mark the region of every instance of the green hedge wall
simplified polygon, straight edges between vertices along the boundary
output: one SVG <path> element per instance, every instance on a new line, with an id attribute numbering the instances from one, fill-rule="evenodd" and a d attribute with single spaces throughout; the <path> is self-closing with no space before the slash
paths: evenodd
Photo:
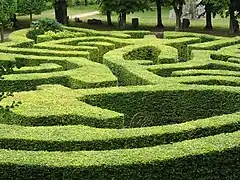
<path id="1" fill-rule="evenodd" d="M 233 133 L 224 134 L 170 144 L 169 145 L 159 146 L 143 149 L 114 150 L 105 152 L 97 151 L 69 152 L 65 153 L 61 152 L 50 152 L 18 151 L 0 150 L 1 157 L 0 161 L 1 177 L 6 178 L 19 178 L 23 179 L 34 178 L 52 178 L 56 179 L 60 178 L 67 179 L 120 179 L 124 178 L 131 179 L 170 179 L 179 179 L 205 178 L 216 179 L 224 177 L 236 180 L 239 176 L 239 153 L 240 133 L 237 131 Z"/>
<path id="2" fill-rule="evenodd" d="M 60 33 L 47 32 L 43 35 L 39 36 L 36 44 L 25 36 L 29 29 L 14 32 L 9 38 L 10 41 L 0 45 L 0 65 L 11 66 L 15 65 L 14 72 L 3 76 L 0 82 L 0 91 L 14 91 L 14 95 L 4 99 L 0 102 L 2 106 L 10 105 L 14 102 L 23 102 L 9 111 L 0 111 L 0 179 L 238 179 L 240 165 L 239 161 L 240 127 L 240 74 L 239 37 L 231 38 L 184 32 L 164 32 L 164 39 L 157 39 L 151 31 L 99 31 L 88 29 L 68 27 L 64 27 L 64 31 Z"/>

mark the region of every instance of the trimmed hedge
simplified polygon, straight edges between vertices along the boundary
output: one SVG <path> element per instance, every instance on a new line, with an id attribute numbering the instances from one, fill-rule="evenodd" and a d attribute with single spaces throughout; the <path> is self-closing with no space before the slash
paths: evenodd
<path id="1" fill-rule="evenodd" d="M 24 30 L 19 30 L 14 32 L 10 34 L 8 38 L 11 42 L 7 42 L 3 44 L 0 45 L 2 46 L 9 47 L 7 46 L 15 47 L 19 47 L 28 48 L 33 46 L 34 42 L 34 40 L 28 39 L 26 36 L 26 35 L 29 30 L 30 29 L 22 29 Z"/>
<path id="2" fill-rule="evenodd" d="M 48 72 L 57 71 L 62 71 L 63 69 L 63 67 L 57 64 L 51 63 L 42 63 L 44 64 L 39 64 L 39 66 L 21 67 L 21 69 L 16 68 L 12 69 L 14 70 L 13 73 L 16 74 L 34 73 Z"/>
<path id="3" fill-rule="evenodd" d="M 89 59 L 93 60 L 94 61 L 98 61 L 99 59 L 99 51 L 97 47 L 82 46 L 78 46 L 62 45 L 53 43 L 49 43 L 43 43 L 34 45 L 34 48 L 42 49 L 53 50 L 58 50 L 62 52 L 63 51 L 67 51 L 67 56 L 71 56 L 71 51 L 77 51 L 75 52 L 84 51 L 82 52 L 87 51 L 89 52 Z M 87 56 L 86 58 L 88 58 Z"/>
<path id="4" fill-rule="evenodd" d="M 108 53 L 105 54 L 103 58 L 103 63 L 109 67 L 115 76 L 117 76 L 120 84 L 125 85 L 132 85 L 155 84 L 161 81 L 159 77 L 148 71 L 146 69 L 144 66 L 136 66 L 136 64 L 131 59 L 130 61 L 124 60 L 124 56 L 127 56 L 132 50 L 137 49 L 152 46 L 154 45 L 149 44 L 145 44 L 147 45 L 138 45 L 128 46 L 124 48 L 117 49 Z"/>
<path id="5" fill-rule="evenodd" d="M 85 33 L 76 33 L 69 31 L 65 31 L 56 33 L 51 31 L 49 31 L 42 35 L 39 35 L 37 38 L 37 43 L 45 42 L 48 41 L 61 39 L 66 38 L 72 38 L 85 36 Z"/>
<path id="6" fill-rule="evenodd" d="M 79 28 L 64 27 L 65 32 L 54 34 L 49 32 L 38 37 L 39 43 L 35 44 L 25 36 L 27 30 L 18 31 L 9 37 L 11 41 L 0 45 L 0 64 L 19 67 L 13 73 L 4 75 L 4 79 L 0 80 L 0 91 L 7 90 L 16 91 L 13 97 L 9 97 L 1 101 L 1 105 L 6 106 L 19 101 L 23 103 L 17 107 L 0 113 L 0 179 L 144 179 L 218 179 L 222 178 L 231 179 L 239 179 L 240 111 L 240 73 L 239 38 L 225 38 L 193 33 L 165 32 L 165 39 L 157 39 L 152 32 L 144 31 L 98 31 Z"/>
<path id="7" fill-rule="evenodd" d="M 68 124 L 77 123 L 89 125 L 96 127 L 109 127 L 110 125 L 101 124 L 101 125 L 91 124 L 92 120 L 87 120 L 90 122 L 78 122 L 85 117 L 95 117 L 96 122 L 102 122 L 105 118 L 110 119 L 119 118 L 124 119 L 125 127 L 129 127 L 129 129 L 114 130 L 106 129 L 99 129 L 87 127 L 54 127 L 22 128 L 15 126 L 2 126 L 3 133 L 2 137 L 1 146 L 10 147 L 13 142 L 17 147 L 22 148 L 31 148 L 35 144 L 40 144 L 34 149 L 48 148 L 53 150 L 57 148 L 56 144 L 59 144 L 62 149 L 68 149 L 76 144 L 75 150 L 82 149 L 106 149 L 142 147 L 173 142 L 180 140 L 189 139 L 225 132 L 230 132 L 239 129 L 239 113 L 229 115 L 232 113 L 239 111 L 240 93 L 235 89 L 225 88 L 220 87 L 210 88 L 203 87 L 193 88 L 174 87 L 163 88 L 159 86 L 149 86 L 122 88 L 109 88 L 86 90 L 72 90 L 62 87 L 54 86 L 52 87 L 47 87 L 31 92 L 25 92 L 16 94 L 14 98 L 4 102 L 7 106 L 12 100 L 24 102 L 24 106 L 13 109 L 15 117 L 10 112 L 1 118 L 1 123 L 29 125 L 43 125 Z M 139 121 L 139 119 L 130 119 L 140 112 L 149 112 L 144 114 L 145 121 Z M 162 118 L 158 118 L 153 121 L 154 113 L 160 114 Z M 152 126 L 157 124 L 158 126 L 138 129 L 134 129 L 134 127 Z M 72 119 L 72 115 L 77 115 L 76 119 Z M 20 139 L 17 146 L 15 139 Z M 57 115 L 57 119 L 51 116 L 54 114 Z M 32 106 L 31 100 L 34 100 L 34 106 Z M 29 133 L 32 132 L 31 136 L 27 137 Z M 53 144 L 46 141 L 51 140 Z M 24 147 L 25 143 L 30 145 Z M 148 119 L 148 115 L 153 116 Z M 9 131 L 9 135 L 4 134 Z M 10 139 L 5 144 L 6 139 Z M 186 123 L 179 124 L 181 121 Z M 51 135 L 52 131 L 56 133 Z M 104 109 L 96 108 L 97 106 Z M 159 126 L 163 124 L 167 126 Z M 30 143 L 34 140 L 34 144 Z M 151 106 L 154 105 L 154 110 Z M 66 144 L 65 148 L 62 147 Z M 92 134 L 88 133 L 95 132 Z"/>
<path id="8" fill-rule="evenodd" d="M 36 151 L 42 150 L 49 151 L 62 151 L 97 150 L 125 149 L 147 147 L 170 143 L 213 135 L 226 132 L 233 132 L 239 129 L 239 114 L 236 114 L 219 116 L 210 118 L 202 119 L 195 121 L 191 121 L 177 125 L 158 126 L 149 128 L 145 127 L 144 128 L 114 129 L 101 129 L 97 128 L 80 126 L 44 127 L 25 127 L 13 125 L 0 125 L 1 132 L 0 145 L 1 149 L 31 150 Z"/>
<path id="9" fill-rule="evenodd" d="M 228 94 L 227 92 L 221 93 L 216 90 L 212 91 L 211 90 L 201 91 L 178 91 L 175 86 L 176 91 L 165 91 L 137 92 L 119 93 L 102 94 L 88 97 L 85 101 L 89 104 L 100 107 L 104 109 L 109 109 L 114 111 L 123 113 L 125 118 L 125 126 L 135 127 L 148 126 L 152 126 L 170 124 L 180 123 L 192 120 L 215 116 L 218 116 L 222 114 L 230 114 L 234 112 L 239 111 L 238 107 L 240 104 L 237 102 L 240 100 L 240 96 L 236 94 Z M 180 79 L 181 82 L 185 80 Z"/>
<path id="10" fill-rule="evenodd" d="M 240 43 L 240 37 L 235 37 L 237 38 L 227 38 L 214 41 L 202 43 L 200 44 L 191 45 L 189 46 L 190 50 L 196 49 L 198 50 L 202 49 L 200 50 L 218 50 L 224 47 L 230 46 L 236 44 Z"/>
<path id="11" fill-rule="evenodd" d="M 64 29 L 66 29 L 68 31 L 77 32 L 84 33 L 88 36 L 105 36 L 109 37 L 124 38 L 130 38 L 131 36 L 127 34 L 121 33 L 123 32 L 109 31 L 98 31 L 90 29 L 79 28 L 71 27 L 64 27 Z"/>
<path id="12" fill-rule="evenodd" d="M 0 47 L 0 52 L 6 53 L 30 55 L 48 56 L 52 56 L 67 57 L 82 57 L 89 58 L 89 52 L 83 51 L 70 51 L 64 52 L 66 51 L 51 50 L 47 50 L 34 48 L 24 49 L 26 48 L 22 48 L 4 47 Z"/>
<path id="13" fill-rule="evenodd" d="M 59 152 L 47 152 L 41 151 L 37 152 L 31 151 L 20 151 L 0 150 L 1 177 L 6 178 L 19 178 L 23 179 L 34 178 L 50 178 L 57 179 L 61 178 L 68 179 L 121 179 L 125 178 L 132 179 L 167 179 L 171 178 L 174 179 L 199 178 L 199 177 L 215 179 L 222 177 L 233 179 L 239 178 L 240 156 L 240 130 L 233 133 L 223 134 L 166 145 L 147 148 L 119 150 L 101 151 Z"/>
<path id="14" fill-rule="evenodd" d="M 106 64 L 119 79 L 120 84 L 127 85 L 150 84 L 159 84 L 165 81 L 161 78 L 145 70 L 149 67 L 143 67 L 139 66 L 136 68 L 135 62 L 123 61 L 125 56 L 127 59 L 128 54 L 134 52 L 139 49 L 144 51 L 140 53 L 144 53 L 146 47 L 155 47 L 162 53 L 158 57 L 157 63 L 172 63 L 182 59 L 183 57 L 180 58 L 180 52 L 177 53 L 176 49 L 167 46 L 163 44 L 166 44 L 172 46 L 178 46 L 180 50 L 181 48 L 187 45 L 180 45 L 190 43 L 199 42 L 199 39 L 195 38 L 182 38 L 170 43 L 168 40 L 162 42 L 160 41 L 152 42 L 152 39 L 143 39 L 141 45 L 137 45 L 127 46 L 123 48 L 115 50 L 105 54 L 103 60 L 104 64 Z M 140 58 L 136 56 L 137 60 Z M 134 43 L 138 44 L 137 41 Z M 134 53 L 136 54 L 140 52 Z M 144 55 L 145 57 L 148 55 Z M 150 59 L 145 59 L 148 60 Z"/>
<path id="15" fill-rule="evenodd" d="M 25 66 L 29 66 L 18 70 L 30 69 L 31 73 L 26 73 L 5 75 L 3 80 L 0 81 L 0 84 L 3 90 L 8 91 L 19 91 L 34 90 L 38 86 L 44 84 L 61 84 L 68 87 L 75 88 L 85 88 L 100 87 L 117 86 L 117 79 L 111 72 L 108 68 L 100 64 L 89 61 L 83 58 L 59 57 L 30 56 L 22 55 L 13 55 L 17 59 L 16 63 L 18 67 Z M 56 63 L 62 66 L 63 71 L 59 71 L 51 72 L 47 69 L 42 69 L 40 65 L 40 67 L 37 66 L 42 63 Z"/>

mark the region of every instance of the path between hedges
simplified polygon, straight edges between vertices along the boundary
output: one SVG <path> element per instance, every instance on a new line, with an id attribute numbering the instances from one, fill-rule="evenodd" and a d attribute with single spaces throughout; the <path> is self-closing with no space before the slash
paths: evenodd
<path id="1" fill-rule="evenodd" d="M 75 18 L 80 18 L 92 16 L 100 14 L 100 12 L 98 11 L 91 11 L 93 12 L 84 13 L 72 16 L 70 18 L 74 19 Z"/>

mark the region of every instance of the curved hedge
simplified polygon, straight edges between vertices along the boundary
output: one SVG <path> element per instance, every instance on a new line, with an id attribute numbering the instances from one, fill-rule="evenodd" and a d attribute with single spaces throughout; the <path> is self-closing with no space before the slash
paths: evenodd
<path id="1" fill-rule="evenodd" d="M 10 66 L 15 65 L 14 72 L 4 75 L 0 82 L 0 91 L 14 91 L 14 96 L 1 100 L 1 105 L 11 105 L 13 101 L 19 101 L 23 103 L 9 111 L 0 111 L 0 179 L 221 179 L 240 179 L 240 74 L 239 37 L 229 38 L 192 33 L 170 32 L 165 32 L 164 39 L 157 39 L 152 32 L 144 31 L 98 31 L 80 28 L 65 27 L 65 31 L 58 33 L 48 32 L 38 37 L 37 44 L 25 37 L 28 30 L 15 31 L 10 37 L 10 41 L 0 45 L 0 65 Z"/>

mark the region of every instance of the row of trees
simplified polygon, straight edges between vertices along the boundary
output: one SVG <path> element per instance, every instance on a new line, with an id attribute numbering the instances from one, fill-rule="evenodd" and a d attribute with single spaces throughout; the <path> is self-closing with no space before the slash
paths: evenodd
<path id="1" fill-rule="evenodd" d="M 157 20 L 157 27 L 162 28 L 164 27 L 162 20 L 162 15 L 161 10 L 162 6 L 173 7 L 176 15 L 176 31 L 181 30 L 181 19 L 183 11 L 183 6 L 186 2 L 186 0 L 95 0 L 106 13 L 107 17 L 107 21 L 109 25 L 112 25 L 111 14 L 112 12 L 116 12 L 119 16 L 119 25 L 123 30 L 125 27 L 127 14 L 132 13 L 139 11 L 148 11 L 151 7 L 152 3 L 156 3 L 158 15 Z M 32 22 L 32 14 L 39 14 L 46 9 L 48 3 L 56 4 L 59 2 L 64 2 L 68 0 L 0 0 L 0 20 L 5 26 L 9 23 L 10 17 L 14 17 L 15 12 L 30 15 L 30 19 Z M 206 28 L 211 29 L 213 28 L 212 23 L 212 16 L 219 14 L 222 16 L 229 16 L 230 22 L 230 33 L 235 33 L 238 28 L 237 17 L 240 10 L 240 0 L 201 0 L 200 4 L 205 5 L 206 13 Z M 191 1 L 195 2 L 198 0 L 193 0 Z M 66 18 L 67 17 L 61 17 Z"/>
<path id="2" fill-rule="evenodd" d="M 181 28 L 181 19 L 183 11 L 183 6 L 186 2 L 186 0 L 130 0 L 132 1 L 126 0 L 97 0 L 98 3 L 107 14 L 107 21 L 110 26 L 112 24 L 111 17 L 111 12 L 117 12 L 119 15 L 119 23 L 121 28 L 124 28 L 126 21 L 126 15 L 138 11 L 145 11 L 150 9 L 149 5 L 154 2 L 157 7 L 157 27 L 162 28 L 164 27 L 162 20 L 162 14 L 161 10 L 162 6 L 170 6 L 174 9 L 176 16 L 176 31 L 179 31 Z M 236 13 L 240 12 L 240 0 L 202 0 L 199 4 L 205 5 L 206 13 L 206 28 L 211 29 L 213 28 L 212 23 L 212 15 L 220 14 L 222 16 L 230 16 L 230 33 L 235 33 L 238 25 L 236 20 L 238 15 Z M 198 0 L 192 0 L 192 2 L 196 1 Z"/>
<path id="3" fill-rule="evenodd" d="M 34 14 L 41 14 L 41 12 L 47 9 L 47 3 L 50 1 L 48 0 L 1 0 L 0 3 L 0 22 L 3 23 L 4 26 L 8 26 L 11 25 L 12 22 L 15 15 L 15 13 L 17 13 L 25 15 L 30 15 L 30 21 L 32 21 L 33 15 Z"/>
<path id="4" fill-rule="evenodd" d="M 237 16 L 238 18 L 240 11 L 240 1 L 238 0 L 203 0 L 199 3 L 205 5 L 206 15 L 206 27 L 204 28 L 211 29 L 213 28 L 212 23 L 212 16 L 216 16 L 214 15 L 219 14 L 223 17 L 225 16 L 227 17 L 229 16 L 230 21 L 229 25 L 230 31 L 231 34 L 236 33 L 239 27 L 238 26 Z"/>

